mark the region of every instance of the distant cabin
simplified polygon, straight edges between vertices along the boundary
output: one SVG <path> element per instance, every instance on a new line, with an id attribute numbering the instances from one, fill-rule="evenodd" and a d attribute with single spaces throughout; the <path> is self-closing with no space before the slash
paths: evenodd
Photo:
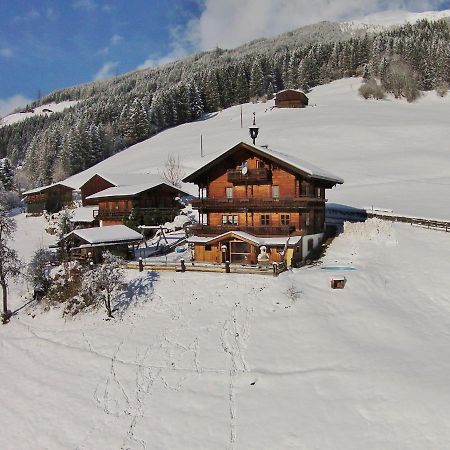
<path id="1" fill-rule="evenodd" d="M 27 212 L 36 214 L 41 213 L 45 210 L 51 213 L 57 212 L 59 211 L 72 202 L 72 197 L 74 188 L 66 185 L 63 183 L 57 183 L 29 190 L 23 193 L 24 198 L 27 206 Z"/>
<path id="2" fill-rule="evenodd" d="M 178 200 L 178 196 L 186 194 L 176 187 L 171 185 L 158 176 L 153 174 L 153 180 L 147 179 L 146 183 L 135 185 L 110 187 L 85 198 L 86 201 L 95 202 L 98 206 L 97 216 L 101 226 L 121 224 L 132 216 L 134 222 L 139 225 L 158 225 L 167 221 L 172 221 L 182 207 Z"/>
<path id="3" fill-rule="evenodd" d="M 277 92 L 275 95 L 275 106 L 279 108 L 305 108 L 308 104 L 308 98 L 303 91 L 299 90 L 291 89 L 288 89 Z"/>
<path id="4" fill-rule="evenodd" d="M 99 204 L 96 198 L 87 199 L 91 196 L 112 187 L 127 186 L 150 183 L 154 182 L 156 176 L 152 174 L 133 174 L 123 173 L 119 174 L 105 173 L 96 173 L 90 177 L 80 188 L 83 206 L 91 206 Z"/>

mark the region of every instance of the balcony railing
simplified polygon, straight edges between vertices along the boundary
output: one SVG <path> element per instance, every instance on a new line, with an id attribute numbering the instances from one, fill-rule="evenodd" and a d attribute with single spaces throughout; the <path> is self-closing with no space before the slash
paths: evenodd
<path id="1" fill-rule="evenodd" d="M 173 217 L 178 214 L 180 208 L 134 208 L 131 210 L 109 210 L 99 209 L 98 211 L 94 211 L 93 214 L 94 218 L 98 217 L 100 219 L 121 219 L 125 217 L 129 217 L 131 214 L 139 216 L 146 215 L 165 216 L 169 216 Z"/>
<path id="2" fill-rule="evenodd" d="M 310 206 L 310 204 L 317 205 L 323 204 L 326 200 L 322 198 L 312 197 L 273 198 L 271 197 L 263 198 L 247 198 L 212 198 L 196 199 L 192 201 L 192 206 L 201 209 L 217 209 L 250 208 L 281 208 L 285 207 L 290 208 L 298 208 Z"/>
<path id="3" fill-rule="evenodd" d="M 202 225 L 190 226 L 190 231 L 197 235 L 217 235 L 231 231 L 240 231 L 259 236 L 287 236 L 295 231 L 295 226 L 292 225 L 288 226 L 246 226 L 220 225 L 216 226 Z"/>
<path id="4" fill-rule="evenodd" d="M 271 180 L 271 173 L 268 169 L 264 168 L 258 168 L 254 169 L 248 169 L 247 173 L 244 175 L 240 169 L 236 169 L 228 170 L 227 173 L 228 182 L 234 183 L 234 184 L 262 182 Z"/>

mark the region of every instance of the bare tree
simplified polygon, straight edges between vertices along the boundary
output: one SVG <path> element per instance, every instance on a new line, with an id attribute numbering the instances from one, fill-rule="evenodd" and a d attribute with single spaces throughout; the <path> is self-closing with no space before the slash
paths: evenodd
<path id="1" fill-rule="evenodd" d="M 409 103 L 417 99 L 420 95 L 418 84 L 418 75 L 408 64 L 401 60 L 394 60 L 390 62 L 387 76 L 386 89 L 394 94 L 396 98 L 405 97 Z"/>
<path id="2" fill-rule="evenodd" d="M 93 298 L 92 299 L 93 303 L 97 303 L 102 302 L 105 307 L 109 318 L 113 317 L 112 312 L 111 301 L 114 294 L 120 290 L 123 285 L 124 281 L 123 259 L 114 255 L 108 251 L 103 253 L 103 263 L 95 266 L 89 271 L 83 281 L 83 294 Z"/>
<path id="3" fill-rule="evenodd" d="M 19 259 L 17 252 L 8 246 L 8 242 L 14 234 L 16 230 L 16 221 L 8 215 L 6 211 L 0 209 L 0 285 L 2 289 L 3 310 L 2 315 L 2 323 L 5 324 L 9 321 L 11 314 L 8 308 L 8 300 L 7 296 L 8 292 L 7 288 L 10 279 L 19 276 L 20 274 L 22 263 Z"/>
<path id="4" fill-rule="evenodd" d="M 180 164 L 179 155 L 176 158 L 173 154 L 169 154 L 163 170 L 161 175 L 171 184 L 177 187 L 181 187 L 182 185 L 181 181 L 184 176 L 184 172 Z"/>

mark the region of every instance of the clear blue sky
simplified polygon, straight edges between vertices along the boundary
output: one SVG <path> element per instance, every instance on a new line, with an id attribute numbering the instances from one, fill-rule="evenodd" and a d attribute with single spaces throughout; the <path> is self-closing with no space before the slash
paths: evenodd
<path id="1" fill-rule="evenodd" d="M 36 98 L 39 91 L 44 94 L 59 88 L 103 78 L 130 71 L 140 67 L 155 65 L 196 51 L 216 47 L 231 47 L 258 37 L 269 36 L 322 20 L 350 20 L 368 15 L 400 10 L 421 11 L 450 9 L 450 0 L 331 0 L 218 0 L 0 0 L 0 116 L 16 107 Z"/>

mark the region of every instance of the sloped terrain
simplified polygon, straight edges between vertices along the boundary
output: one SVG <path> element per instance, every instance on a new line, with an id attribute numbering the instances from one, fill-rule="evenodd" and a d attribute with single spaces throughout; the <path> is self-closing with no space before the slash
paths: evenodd
<path id="1" fill-rule="evenodd" d="M 414 104 L 391 98 L 382 101 L 364 100 L 357 94 L 361 79 L 349 78 L 315 88 L 309 95 L 310 107 L 303 109 L 271 109 L 273 102 L 243 105 L 244 128 L 240 128 L 240 106 L 229 108 L 198 121 L 167 130 L 108 159 L 67 180 L 75 186 L 80 186 L 91 174 L 102 170 L 112 173 L 123 171 L 156 173 L 162 169 L 169 154 L 178 155 L 186 173 L 191 171 L 242 140 L 249 140 L 248 128 L 255 110 L 260 133 L 257 142 L 303 159 L 344 178 L 344 185 L 336 187 L 328 193 L 329 201 L 360 207 L 372 206 L 392 209 L 399 213 L 446 219 L 450 217 L 448 202 L 450 195 L 450 159 L 448 118 L 450 111 L 450 97 L 440 98 L 433 92 L 427 93 Z M 204 159 L 200 154 L 200 135 L 203 139 Z M 192 185 L 191 192 L 195 194 L 197 189 Z"/>
<path id="2" fill-rule="evenodd" d="M 450 326 L 448 234 L 371 220 L 365 223 L 350 225 L 328 250 L 322 265 L 290 271 L 278 277 L 214 274 L 129 273 L 130 282 L 129 295 L 120 299 L 121 312 L 114 321 L 105 322 L 103 310 L 63 321 L 60 309 L 45 313 L 38 310 L 35 318 L 22 311 L 8 326 L 0 327 L 0 384 L 2 428 L 0 447 L 11 449 L 43 448 L 126 449 L 274 449 L 296 448 L 345 449 L 404 449 L 445 448 L 450 437 L 449 360 L 448 330 Z M 330 290 L 329 277 L 344 274 L 348 280 L 344 291 Z M 320 267 L 345 265 L 357 270 L 333 272 Z"/>

